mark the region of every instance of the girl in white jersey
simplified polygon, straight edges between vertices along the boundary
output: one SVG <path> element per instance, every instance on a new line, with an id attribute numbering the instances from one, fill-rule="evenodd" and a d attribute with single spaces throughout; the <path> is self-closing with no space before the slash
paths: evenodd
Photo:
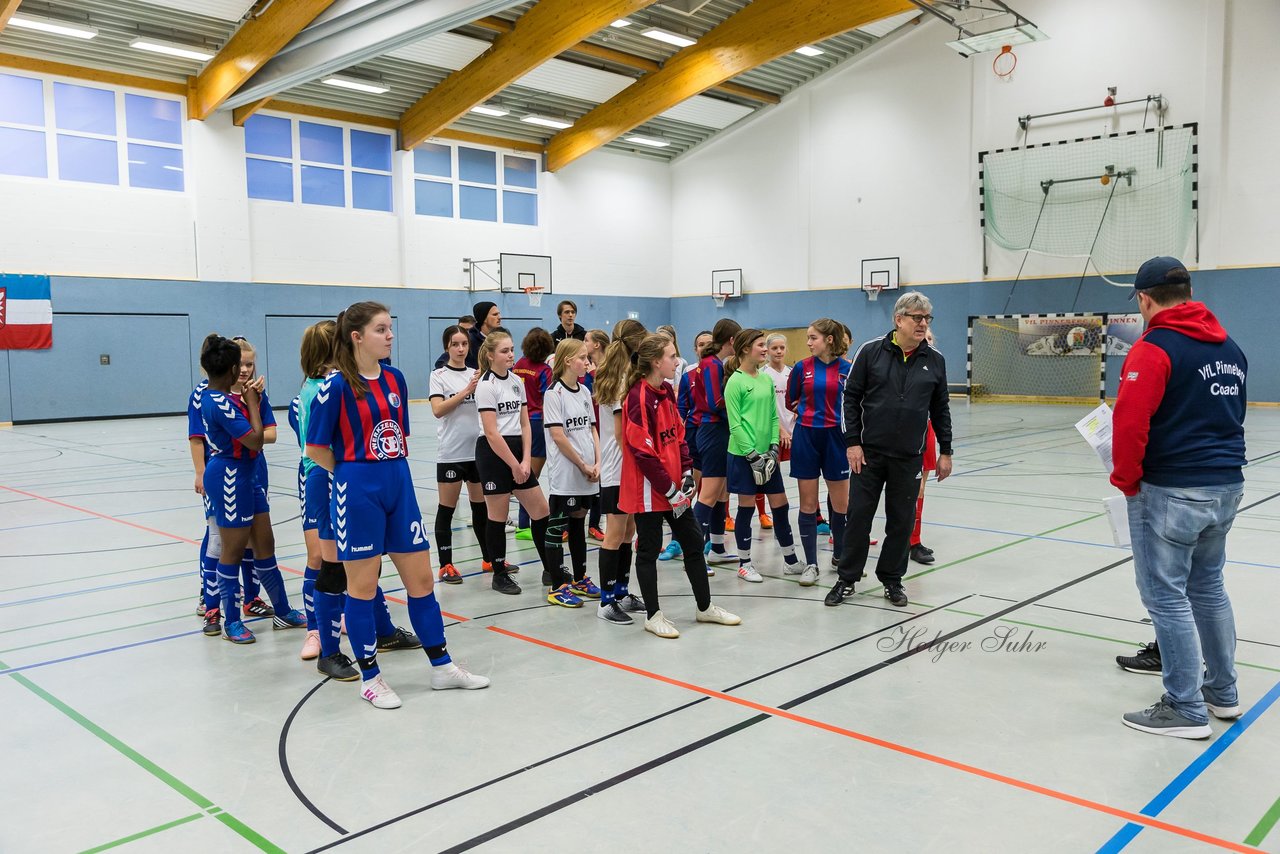
<path id="1" fill-rule="evenodd" d="M 457 325 L 451 325 L 443 333 L 443 343 L 448 362 L 431 373 L 429 383 L 429 401 L 437 421 L 437 476 L 439 503 L 434 529 L 440 564 L 439 580 L 451 584 L 462 584 L 463 577 L 453 563 L 452 521 L 464 481 L 467 485 L 473 529 L 482 553 L 482 565 L 488 565 L 487 523 L 488 512 L 475 463 L 476 441 L 481 433 L 475 398 L 480 372 L 465 365 L 470 346 L 467 332 Z"/>
<path id="2" fill-rule="evenodd" d="M 548 503 L 532 470 L 531 429 L 523 380 L 512 369 L 516 360 L 514 344 L 508 331 L 497 329 L 488 334 L 478 351 L 477 360 L 481 375 L 475 394 L 481 427 L 476 443 L 475 460 L 484 491 L 488 514 L 486 532 L 493 568 L 492 589 L 503 594 L 519 594 L 522 588 L 511 578 L 506 559 L 506 525 L 510 496 L 513 492 L 530 517 L 533 540 L 544 568 L 555 582 L 561 573 L 560 566 L 551 566 L 545 550 L 546 532 L 550 513 Z"/>
<path id="3" fill-rule="evenodd" d="M 599 429 L 602 465 L 601 478 L 601 505 L 609 520 L 599 555 L 599 566 L 602 588 L 598 617 L 617 626 L 633 623 L 630 613 L 645 613 L 645 602 L 628 590 L 635 528 L 634 517 L 619 508 L 622 461 L 622 409 L 634 353 L 647 334 L 645 328 L 636 320 L 629 319 L 618 322 L 613 331 L 613 338 L 596 373 L 594 395 L 599 411 Z"/>
<path id="4" fill-rule="evenodd" d="M 586 372 L 588 359 L 582 341 L 566 337 L 557 347 L 553 367 L 553 381 L 543 398 L 543 423 L 547 436 L 547 477 L 551 515 L 545 543 L 549 563 L 558 566 L 562 564 L 564 535 L 567 528 L 574 580 L 571 585 L 561 578 L 549 594 L 549 602 L 581 608 L 583 598 L 598 599 L 601 591 L 586 574 L 586 516 L 591 500 L 598 495 L 600 475 L 600 449 L 595 427 L 596 417 L 590 391 L 580 379 Z"/>

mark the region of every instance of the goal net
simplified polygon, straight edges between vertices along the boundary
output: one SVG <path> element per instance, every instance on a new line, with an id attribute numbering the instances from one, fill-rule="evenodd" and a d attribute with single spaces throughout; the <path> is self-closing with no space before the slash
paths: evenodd
<path id="1" fill-rule="evenodd" d="M 968 383 L 971 403 L 1055 403 L 1096 405 L 1105 392 L 1104 316 L 1089 314 L 1059 314 L 1055 315 L 1006 315 L 971 317 L 969 323 Z"/>
<path id="2" fill-rule="evenodd" d="M 1184 256 L 1193 233 L 1197 205 L 1196 124 L 1190 124 L 981 153 L 980 177 L 984 236 L 1003 249 L 1060 257 L 1088 258 L 1096 273 L 1105 276 L 1132 271 L 1154 255 Z"/>

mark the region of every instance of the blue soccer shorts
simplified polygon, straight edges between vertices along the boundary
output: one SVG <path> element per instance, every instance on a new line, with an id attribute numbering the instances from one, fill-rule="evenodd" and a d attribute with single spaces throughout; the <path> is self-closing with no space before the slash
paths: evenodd
<path id="1" fill-rule="evenodd" d="M 843 432 L 839 427 L 819 428 L 805 427 L 797 423 L 792 436 L 790 477 L 799 480 L 815 480 L 821 477 L 828 481 L 844 481 L 850 478 L 850 470 Z"/>
<path id="2" fill-rule="evenodd" d="M 342 561 L 359 560 L 382 555 L 430 550 L 426 526 L 418 505 L 407 460 L 400 459 L 372 462 L 339 461 L 334 474 L 330 508 L 338 559 Z"/>

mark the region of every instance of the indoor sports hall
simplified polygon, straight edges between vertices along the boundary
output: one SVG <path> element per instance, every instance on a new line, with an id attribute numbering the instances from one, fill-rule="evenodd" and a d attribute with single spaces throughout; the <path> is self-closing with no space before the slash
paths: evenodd
<path id="1" fill-rule="evenodd" d="M 991 0 L 0 0 L 0 698 L 1 852 L 636 851 L 1107 852 L 1280 851 L 1280 635 L 1274 609 L 1280 598 L 1280 378 L 1269 359 L 1279 262 L 1274 164 L 1280 6 L 1269 0 Z M 845 325 L 854 372 L 869 347 L 936 360 L 927 416 L 943 450 L 911 489 L 920 532 L 908 551 L 887 501 L 871 512 L 867 566 L 850 591 L 842 588 L 828 482 L 812 529 L 791 461 L 734 451 L 743 417 L 726 403 L 729 466 L 784 484 L 768 512 L 698 503 L 675 470 L 667 496 L 638 459 L 652 412 L 674 411 L 678 379 L 707 375 L 694 341 L 731 320 L 748 333 L 731 367 L 755 378 L 754 341 L 785 346 L 781 364 L 807 370 L 820 317 Z M 1169 362 L 1165 401 L 1201 381 L 1243 418 L 1242 487 L 1221 570 L 1234 621 L 1235 712 L 1206 692 L 1208 733 L 1161 738 L 1133 726 L 1133 711 L 1159 703 L 1176 659 L 1144 605 L 1124 497 L 1108 475 L 1113 411 L 1116 476 L 1123 472 L 1129 395 L 1162 332 L 1143 263 L 1166 256 L 1227 334 L 1248 361 Z M 435 377 L 441 370 L 493 384 L 541 330 L 566 354 L 590 354 L 595 329 L 614 339 L 588 362 L 598 389 L 615 347 L 628 385 L 616 419 L 598 399 L 586 445 L 622 447 L 621 502 L 681 503 L 708 533 L 710 607 L 702 609 L 701 560 L 690 549 L 655 564 L 661 612 L 680 635 L 669 639 L 647 609 L 610 621 L 627 588 L 614 542 L 629 510 L 585 521 L 585 575 L 539 583 L 559 547 L 518 478 L 490 489 L 479 451 L 453 457 Z M 416 503 L 411 531 L 357 556 L 345 541 L 345 484 L 389 458 L 403 477 L 386 525 Z M 564 433 L 549 400 L 577 369 L 548 382 L 513 381 L 514 413 L 544 401 L 547 468 L 537 478 L 557 520 Z M 1211 406 L 1170 413 L 1151 404 L 1144 492 L 1156 482 L 1153 454 L 1194 442 Z M 645 360 L 657 327 L 669 325 L 690 375 Z M 468 422 L 481 443 L 502 444 L 502 402 Z M 365 621 L 366 585 L 381 589 L 395 640 Z M 477 469 L 488 507 L 442 473 L 461 461 Z M 306 344 L 333 320 L 338 340 L 309 374 Z M 338 561 L 317 552 L 314 513 L 333 518 Z M 902 546 L 901 585 L 876 578 L 877 560 Z M 430 565 L 434 591 L 378 551 Z M 896 335 L 913 321 L 933 343 L 907 352 Z M 816 543 L 816 584 L 798 572 L 802 544 Z M 254 556 L 221 564 L 250 531 Z M 383 305 L 346 336 L 358 304 Z M 560 572 L 581 568 L 571 539 Z M 254 511 L 234 526 L 242 494 Z"/>

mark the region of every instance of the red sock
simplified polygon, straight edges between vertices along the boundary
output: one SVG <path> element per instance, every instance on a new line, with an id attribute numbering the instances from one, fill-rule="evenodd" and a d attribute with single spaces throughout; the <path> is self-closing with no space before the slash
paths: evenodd
<path id="1" fill-rule="evenodd" d="M 910 541 L 910 546 L 916 546 L 921 544 L 921 525 L 924 496 L 922 494 L 917 497 L 915 518 L 915 522 Z"/>
<path id="2" fill-rule="evenodd" d="M 758 514 L 762 517 L 768 515 L 765 503 L 765 496 L 758 494 L 755 497 L 755 503 Z"/>

